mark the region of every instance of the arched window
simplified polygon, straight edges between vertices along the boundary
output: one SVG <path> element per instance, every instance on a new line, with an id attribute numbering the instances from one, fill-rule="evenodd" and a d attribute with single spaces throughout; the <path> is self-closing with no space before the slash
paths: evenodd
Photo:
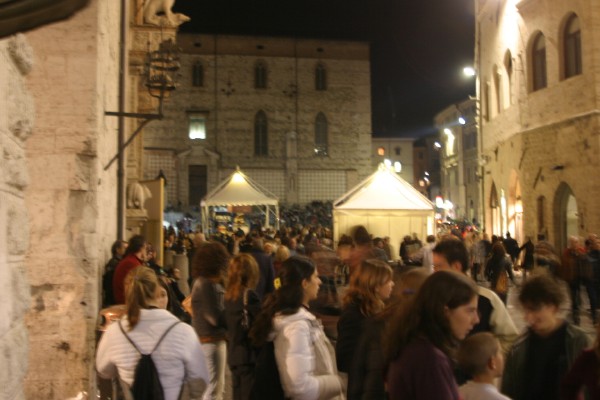
<path id="1" fill-rule="evenodd" d="M 195 87 L 203 87 L 204 73 L 203 65 L 198 61 L 193 65 L 192 70 L 192 85 Z"/>
<path id="2" fill-rule="evenodd" d="M 315 69 L 315 89 L 318 91 L 323 91 L 327 89 L 326 69 L 325 68 L 322 64 L 318 64 Z"/>
<path id="3" fill-rule="evenodd" d="M 494 66 L 493 82 L 494 86 L 495 101 L 496 105 L 495 109 L 496 115 L 501 113 L 503 108 L 502 103 L 502 78 L 501 73 L 498 67 Z"/>
<path id="4" fill-rule="evenodd" d="M 267 116 L 262 110 L 257 113 L 255 117 L 254 138 L 254 152 L 256 156 L 268 156 L 268 129 Z"/>
<path id="5" fill-rule="evenodd" d="M 541 89 L 547 87 L 546 51 L 545 40 L 543 33 L 538 33 L 533 42 L 531 50 L 532 86 L 532 91 L 536 91 Z"/>
<path id="6" fill-rule="evenodd" d="M 512 92 L 513 70 L 513 64 L 512 55 L 510 51 L 511 50 L 507 50 L 504 57 L 504 65 L 506 73 L 506 92 L 505 90 L 506 96 L 505 107 L 509 107 L 512 101 Z"/>
<path id="7" fill-rule="evenodd" d="M 327 119 L 324 114 L 320 112 L 317 116 L 315 120 L 315 146 L 314 151 L 317 156 L 328 156 L 328 124 Z"/>
<path id="8" fill-rule="evenodd" d="M 541 196 L 537 198 L 537 228 L 538 232 L 542 232 L 544 231 L 546 226 L 545 221 L 545 210 L 546 204 L 545 206 L 546 201 L 544 196 Z"/>
<path id="9" fill-rule="evenodd" d="M 267 71 L 266 67 L 264 63 L 260 61 L 256 63 L 255 68 L 254 75 L 255 73 L 255 88 L 262 89 L 266 88 L 267 86 Z"/>
<path id="10" fill-rule="evenodd" d="M 582 62 L 581 39 L 581 34 L 579 20 L 575 14 L 572 14 L 567 21 L 563 34 L 564 48 L 564 75 L 565 79 L 582 73 Z"/>

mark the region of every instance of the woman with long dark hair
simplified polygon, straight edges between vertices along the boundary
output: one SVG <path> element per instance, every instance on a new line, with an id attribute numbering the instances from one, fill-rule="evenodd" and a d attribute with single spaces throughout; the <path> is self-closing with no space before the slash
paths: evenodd
<path id="1" fill-rule="evenodd" d="M 190 398 L 200 398 L 207 385 L 208 373 L 203 353 L 194 330 L 189 325 L 182 323 L 168 311 L 160 307 L 166 302 L 160 300 L 166 293 L 162 289 L 153 270 L 147 267 L 140 266 L 130 272 L 125 281 L 127 314 L 121 321 L 111 324 L 103 335 L 99 343 L 96 359 L 96 367 L 100 375 L 106 378 L 119 377 L 124 387 L 127 400 L 132 398 L 129 389 L 133 383 L 135 370 L 141 355 L 131 342 L 144 354 L 152 352 L 161 337 L 167 333 L 151 355 L 157 369 L 165 400 L 173 400 L 178 399 L 184 383 L 188 383 Z"/>
<path id="2" fill-rule="evenodd" d="M 285 397 L 293 399 L 343 399 L 343 384 L 337 372 L 333 348 L 323 331 L 322 325 L 307 309 L 310 301 L 316 299 L 321 282 L 314 264 L 309 258 L 294 256 L 283 262 L 279 277 L 280 287 L 266 299 L 261 312 L 258 316 L 250 332 L 250 336 L 256 346 L 262 346 L 268 341 L 274 341 L 276 363 Z"/>
<path id="3" fill-rule="evenodd" d="M 458 388 L 453 372 L 453 358 L 458 345 L 479 321 L 477 310 L 478 292 L 477 287 L 473 281 L 463 274 L 452 271 L 439 271 L 430 276 L 421 287 L 413 301 L 403 304 L 386 329 L 383 338 L 383 353 L 387 358 L 387 369 L 386 380 L 390 399 L 443 399 L 450 400 L 459 399 Z"/>
<path id="4" fill-rule="evenodd" d="M 507 254 L 503 244 L 499 240 L 493 244 L 491 254 L 492 254 L 486 265 L 486 273 L 489 277 L 491 283 L 490 287 L 499 297 L 506 305 L 508 293 L 508 281 L 509 279 L 514 282 L 514 277 L 512 269 L 512 263 L 510 258 Z"/>

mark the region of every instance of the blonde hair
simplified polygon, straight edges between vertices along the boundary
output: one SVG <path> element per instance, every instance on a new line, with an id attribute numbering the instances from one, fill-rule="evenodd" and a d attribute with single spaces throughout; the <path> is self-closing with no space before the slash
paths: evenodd
<path id="1" fill-rule="evenodd" d="M 149 308 L 150 304 L 154 301 L 159 284 L 156 274 L 152 269 L 144 266 L 139 266 L 129 272 L 125 280 L 125 288 L 127 316 L 129 324 L 129 330 L 131 330 L 138 324 L 140 317 L 140 310 Z"/>
<path id="2" fill-rule="evenodd" d="M 274 261 L 278 262 L 282 262 L 286 260 L 290 257 L 290 253 L 288 247 L 284 245 L 280 245 L 277 249 L 274 256 Z"/>
<path id="3" fill-rule="evenodd" d="M 224 299 L 233 301 L 237 300 L 246 288 L 254 289 L 258 283 L 259 277 L 259 270 L 257 262 L 251 254 L 243 253 L 236 256 L 230 261 L 228 269 L 228 281 L 225 294 Z"/>
<path id="4" fill-rule="evenodd" d="M 354 302 L 358 303 L 362 314 L 368 317 L 382 311 L 385 305 L 384 301 L 377 296 L 376 291 L 378 287 L 393 279 L 393 272 L 390 266 L 382 260 L 376 259 L 369 259 L 362 262 L 359 268 L 351 277 L 349 286 L 343 300 L 344 307 Z"/>

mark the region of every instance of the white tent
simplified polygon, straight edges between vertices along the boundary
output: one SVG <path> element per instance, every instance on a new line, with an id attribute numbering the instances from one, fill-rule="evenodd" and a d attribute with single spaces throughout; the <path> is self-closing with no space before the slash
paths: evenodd
<path id="1" fill-rule="evenodd" d="M 384 167 L 380 167 L 377 171 L 334 202 L 333 207 L 333 221 L 334 236 L 337 240 L 343 234 L 350 234 L 352 228 L 358 225 L 363 225 L 375 237 L 382 237 L 389 236 L 391 245 L 395 247 L 393 258 L 398 258 L 398 246 L 403 237 L 415 233 L 423 241 L 427 235 L 434 234 L 434 204 L 395 173 Z"/>
<path id="2" fill-rule="evenodd" d="M 276 228 L 279 229 L 279 219 L 278 200 L 275 196 L 252 180 L 238 169 L 205 196 L 200 203 L 202 211 L 202 223 L 204 232 L 208 232 L 211 207 L 238 206 L 257 206 L 263 211 L 266 217 L 266 226 L 269 226 L 269 215 L 275 214 Z"/>

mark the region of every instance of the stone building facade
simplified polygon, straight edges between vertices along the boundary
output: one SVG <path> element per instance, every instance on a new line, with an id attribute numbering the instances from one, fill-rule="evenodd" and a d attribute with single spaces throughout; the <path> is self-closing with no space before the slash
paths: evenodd
<path id="1" fill-rule="evenodd" d="M 597 206 L 600 190 L 598 175 L 600 143 L 598 100 L 600 89 L 600 67 L 598 63 L 600 31 L 600 10 L 594 0 L 509 0 L 500 2 L 489 0 L 476 0 L 476 65 L 478 73 L 478 97 L 481 101 L 480 161 L 484 166 L 482 175 L 484 188 L 485 224 L 488 232 L 498 234 L 508 231 L 521 237 L 543 234 L 559 248 L 564 247 L 568 235 L 584 235 L 600 232 L 600 210 Z"/>
<path id="2" fill-rule="evenodd" d="M 439 132 L 438 138 L 441 170 L 441 195 L 444 200 L 449 200 L 453 205 L 453 209 L 448 211 L 448 215 L 455 219 L 465 220 L 475 224 L 481 222 L 480 205 L 480 176 L 477 146 L 477 99 L 468 99 L 459 103 L 449 106 L 435 116 L 434 123 Z"/>
<path id="3" fill-rule="evenodd" d="M 280 202 L 304 204 L 314 200 L 334 200 L 371 172 L 371 119 L 369 50 L 368 43 L 289 38 L 180 34 L 177 39 L 182 51 L 179 87 L 165 106 L 163 121 L 148 126 L 143 132 L 143 179 L 154 179 L 162 170 L 166 178 L 167 204 L 196 208 L 203 196 L 239 166 L 244 173 L 279 198 Z"/>

